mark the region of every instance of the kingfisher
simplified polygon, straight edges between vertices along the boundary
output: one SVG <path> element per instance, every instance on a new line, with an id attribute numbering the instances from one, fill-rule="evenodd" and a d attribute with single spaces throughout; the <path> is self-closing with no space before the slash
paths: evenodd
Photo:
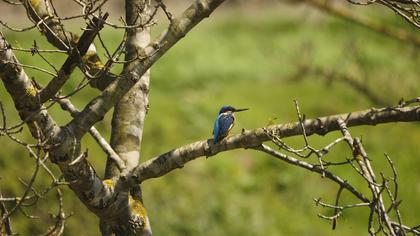
<path id="1" fill-rule="evenodd" d="M 219 142 L 226 137 L 227 137 L 231 129 L 233 128 L 235 119 L 234 113 L 248 110 L 248 108 L 241 109 L 237 109 L 231 106 L 223 106 L 220 110 L 214 124 L 213 135 L 214 136 L 213 143 L 215 144 Z"/>

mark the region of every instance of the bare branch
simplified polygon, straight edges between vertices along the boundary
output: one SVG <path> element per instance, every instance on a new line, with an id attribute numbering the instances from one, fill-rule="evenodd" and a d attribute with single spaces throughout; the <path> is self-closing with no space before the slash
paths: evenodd
<path id="1" fill-rule="evenodd" d="M 311 164 L 280 153 L 266 145 L 262 144 L 261 146 L 257 147 L 254 149 L 259 150 L 264 152 L 272 156 L 280 159 L 287 162 L 287 163 L 309 170 L 309 171 L 318 173 L 325 176 L 325 177 L 330 179 L 340 185 L 340 187 L 347 189 L 349 191 L 355 196 L 364 202 L 368 202 L 368 198 L 365 197 L 362 193 L 357 190 L 345 180 L 342 179 L 331 172 L 320 168 Z"/>
<path id="2" fill-rule="evenodd" d="M 9 212 L 6 207 L 3 201 L 1 201 L 0 206 L 1 217 L 2 221 L 0 223 L 0 232 L 1 234 L 2 225 L 4 225 L 5 231 L 7 235 L 13 235 L 13 233 L 10 218 Z M 2 197 L 2 195 L 0 191 L 0 200 Z"/>
<path id="3" fill-rule="evenodd" d="M 157 0 L 158 6 L 162 9 L 170 23 L 172 23 L 174 19 L 173 15 L 171 14 L 167 8 L 167 7 L 163 2 L 163 0 Z"/>
<path id="4" fill-rule="evenodd" d="M 20 2 L 16 2 L 8 0 L 2 0 L 2 1 L 12 5 L 21 5 L 24 3 Z"/>
<path id="5" fill-rule="evenodd" d="M 124 163 L 118 155 L 107 142 L 102 136 L 97 129 L 93 126 L 92 126 L 89 131 L 89 132 L 99 145 L 106 154 L 115 161 L 120 169 L 125 169 L 125 165 Z M 76 115 L 80 113 L 79 112 L 75 106 L 67 99 L 60 99 L 62 98 L 57 99 L 57 101 L 61 106 L 63 109 L 69 111 L 73 117 L 78 116 Z"/>
<path id="6" fill-rule="evenodd" d="M 115 106 L 112 121 L 111 139 L 110 143 L 113 148 L 118 154 L 124 162 L 126 167 L 130 170 L 139 164 L 140 152 L 144 121 L 148 108 L 148 99 L 150 70 L 143 75 L 139 82 L 122 97 Z M 131 64 L 136 63 L 139 54 L 150 42 L 150 27 L 143 28 L 132 28 L 126 29 L 127 40 L 125 47 L 125 67 L 131 66 Z M 139 0 L 126 0 L 125 4 L 126 12 L 126 21 L 129 26 L 140 24 L 144 24 L 154 17 L 153 5 L 150 3 Z M 112 160 L 108 160 L 105 174 L 106 178 L 111 178 L 119 175 L 121 169 L 116 169 Z"/>
<path id="7" fill-rule="evenodd" d="M 22 68 L 13 63 L 1 63 L 1 61 L 9 61 L 16 62 L 17 60 L 10 48 L 8 48 L 5 40 L 1 35 L 0 42 L 0 76 L 7 90 L 12 97 L 19 112 L 21 119 L 27 123 L 30 129 L 32 136 L 46 143 L 44 149 L 50 153 L 50 160 L 58 165 L 66 180 L 68 181 L 71 188 L 87 207 L 97 214 L 105 214 L 103 210 L 99 210 L 101 206 L 111 198 L 113 193 L 109 188 L 97 175 L 94 169 L 85 159 L 70 167 L 68 163 L 80 155 L 80 140 L 76 139 L 72 133 L 67 128 L 61 128 L 54 122 L 45 109 L 42 108 L 37 98 L 37 91 Z"/>
<path id="8" fill-rule="evenodd" d="M 221 152 L 241 148 L 251 148 L 268 154 L 290 164 L 318 174 L 337 183 L 340 187 L 335 198 L 335 203 L 331 204 L 316 200 L 317 205 L 335 210 L 333 216 L 319 215 L 323 219 L 331 220 L 335 229 L 338 217 L 347 209 L 359 207 L 369 207 L 368 231 L 373 235 L 380 232 L 392 235 L 403 235 L 408 232 L 418 233 L 418 229 L 404 226 L 399 211 L 397 173 L 391 160 L 387 157 L 393 172 L 393 177 L 387 177 L 382 174 L 377 179 L 359 139 L 353 139 L 348 132 L 347 126 L 375 125 L 392 122 L 420 121 L 420 107 L 418 98 L 402 102 L 397 106 L 308 119 L 302 114 L 297 100 L 295 104 L 298 122 L 274 125 L 253 130 L 245 130 L 216 144 L 210 139 L 200 141 L 169 151 L 139 165 L 139 159 L 144 118 L 148 110 L 149 69 L 164 54 L 202 20 L 208 17 L 224 0 L 195 0 L 179 17 L 174 17 L 162 0 L 151 1 L 135 0 L 126 0 L 126 16 L 122 27 L 105 22 L 107 14 L 102 17 L 102 8 L 108 0 L 72 0 L 81 6 L 81 14 L 67 17 L 59 17 L 52 0 L 21 0 L 32 22 L 58 50 L 43 50 L 49 52 L 68 53 L 68 58 L 59 70 L 44 57 L 35 42 L 32 49 L 16 49 L 39 55 L 56 73 L 52 73 L 41 68 L 31 67 L 55 75 L 43 90 L 35 80 L 31 81 L 14 55 L 11 47 L 0 33 L 0 76 L 18 111 L 23 122 L 11 127 L 7 127 L 5 111 L 0 101 L 0 136 L 5 136 L 25 147 L 36 161 L 35 172 L 29 182 L 20 180 L 26 189 L 21 197 L 0 197 L 0 208 L 2 212 L 2 223 L 12 231 L 9 216 L 17 211 L 30 218 L 36 217 L 25 211 L 27 206 L 32 206 L 49 191 L 57 188 L 58 213 L 53 215 L 54 223 L 44 235 L 62 235 L 67 216 L 63 211 L 61 191 L 56 186 L 67 184 L 86 207 L 100 218 L 102 235 L 151 235 L 147 212 L 143 204 L 139 184 L 148 179 L 162 176 L 201 156 L 209 157 Z M 105 179 L 101 179 L 87 159 L 87 152 L 81 152 L 81 138 L 89 131 L 109 157 Z M 333 172 L 329 166 L 351 166 L 368 184 L 373 199 L 366 196 L 347 181 Z M 412 7 L 414 2 L 407 0 L 367 0 L 363 2 L 348 0 L 356 4 L 367 5 L 376 3 L 386 5 L 405 17 L 418 12 L 418 2 Z M 88 84 L 103 91 L 79 112 L 67 98 L 79 91 Z M 119 46 L 112 53 L 98 31 L 107 24 L 113 27 L 125 29 L 125 34 Z M 49 115 L 43 103 L 51 99 L 51 105 L 57 103 L 72 114 L 73 120 L 63 127 L 59 127 Z M 344 141 L 348 142 L 353 152 L 353 159 L 333 161 L 326 161 L 324 157 L 335 145 Z M 93 126 L 113 107 L 114 111 L 110 146 Z M 157 38 L 150 43 L 149 27 L 155 24 L 155 16 L 161 9 L 169 21 L 169 27 Z M 321 148 L 315 148 L 309 144 L 308 136 L 315 134 L 323 135 L 341 129 L 343 135 Z M 77 66 L 85 76 L 77 87 L 66 96 L 56 95 Z M 81 37 L 66 30 L 62 21 L 81 17 L 89 23 Z M 52 179 L 51 185 L 41 190 L 33 187 L 39 169 L 44 170 Z M 379 27 L 378 31 L 400 40 L 410 42 L 417 46 L 419 39 L 409 34 L 396 35 L 399 31 L 384 31 Z M 32 135 L 38 142 L 30 145 L 14 134 L 21 131 L 24 124 L 29 126 Z M 287 145 L 283 138 L 303 134 L 304 147 L 295 149 Z M 104 64 L 100 59 L 93 41 L 96 35 L 109 60 Z M 362 202 L 343 205 L 342 193 L 344 188 Z M 63 176 L 57 179 L 45 163 L 48 159 L 59 167 Z M 115 63 L 124 64 L 124 69 L 118 76 L 109 71 Z M 264 144 L 268 140 L 289 153 L 284 154 Z M 388 214 L 393 210 L 397 214 L 398 222 L 392 221 Z M 383 196 L 390 199 L 390 205 L 386 205 Z M 13 204 L 11 209 L 6 208 L 4 203 Z M 125 60 L 118 60 L 124 52 Z M 310 162 L 316 154 L 317 162 Z M 411 19 L 414 25 L 418 19 Z M 11 0 L 2 0 L 12 4 Z M 117 166 L 116 171 L 109 170 Z"/>
<path id="9" fill-rule="evenodd" d="M 375 209 L 379 211 L 380 219 L 385 222 L 385 225 L 391 235 L 395 236 L 396 234 L 393 227 L 392 227 L 390 219 L 386 211 L 385 205 L 382 196 L 381 191 L 376 183 L 376 178 L 366 153 L 359 139 L 353 139 L 348 131 L 345 122 L 339 118 L 338 122 L 341 131 L 345 139 L 353 153 L 353 156 L 359 165 L 362 172 L 363 176 L 367 181 L 368 185 L 371 190 L 373 197 L 372 205 L 372 209 L 374 209 L 374 205 L 376 205 Z M 371 233 L 373 229 L 371 222 L 368 229 Z"/>
<path id="10" fill-rule="evenodd" d="M 58 236 L 63 234 L 64 230 L 65 222 L 71 215 L 66 215 L 63 208 L 63 203 L 62 194 L 60 189 L 57 189 L 57 195 L 56 195 L 59 206 L 58 212 L 56 215 L 52 215 L 52 216 L 55 220 L 55 221 L 54 225 L 50 227 L 46 233 L 42 234 L 44 236 Z"/>
<path id="11" fill-rule="evenodd" d="M 0 77 L 8 92 L 12 97 L 20 115 L 21 119 L 27 123 L 33 136 L 37 138 L 41 129 L 43 138 L 44 139 L 54 134 L 58 133 L 60 129 L 49 115 L 46 110 L 43 109 L 37 98 L 37 91 L 19 63 L 0 31 Z"/>
<path id="12" fill-rule="evenodd" d="M 343 188 L 341 185 L 337 193 L 336 197 L 335 206 L 338 207 L 339 205 L 339 201 Z M 334 230 L 336 227 L 337 222 L 337 218 L 335 218 L 334 220 L 333 218 L 332 229 Z M 339 209 L 335 208 L 335 214 L 338 214 L 339 213 Z"/>
<path id="13" fill-rule="evenodd" d="M 420 3 L 416 0 L 406 0 L 408 1 L 402 0 L 377 0 L 379 1 L 374 1 L 376 2 L 387 7 L 391 9 L 397 14 L 403 17 L 407 22 L 412 24 L 413 25 L 418 28 L 420 28 L 419 15 L 419 11 Z M 401 5 L 397 3 L 403 3 L 409 5 Z"/>
<path id="14" fill-rule="evenodd" d="M 166 31 L 161 37 L 150 44 L 144 49 L 145 59 L 131 64 L 125 68 L 120 78 L 112 83 L 97 97 L 90 102 L 81 113 L 81 115 L 73 119 L 67 126 L 75 134 L 77 138 L 81 138 L 89 129 L 93 125 L 98 121 L 102 119 L 105 114 L 138 82 L 143 74 L 163 55 L 177 42 L 188 33 L 191 29 L 212 12 L 224 1 L 222 0 L 198 0 L 193 3 L 180 17 L 176 18 Z"/>
<path id="15" fill-rule="evenodd" d="M 22 195 L 21 199 L 25 199 L 28 195 L 32 188 L 32 186 L 38 174 L 39 169 L 41 160 L 39 156 L 35 153 L 33 151 L 30 147 L 27 147 L 27 149 L 36 161 L 35 169 L 29 182 L 26 186 L 26 190 L 25 190 L 23 195 Z M 24 201 L 19 201 L 7 214 L 3 215 L 2 221 L 4 221 L 12 214 L 18 209 L 19 209 Z"/>
<path id="16" fill-rule="evenodd" d="M 188 162 L 202 156 L 211 156 L 223 151 L 231 150 L 241 148 L 248 148 L 259 147 L 263 142 L 271 140 L 270 136 L 266 134 L 266 130 L 277 135 L 279 137 L 289 137 L 298 135 L 302 135 L 302 129 L 298 121 L 293 123 L 280 124 L 249 131 L 245 131 L 240 134 L 230 137 L 218 145 L 213 145 L 211 139 L 196 142 L 172 150 L 149 160 L 137 167 L 122 179 L 122 184 L 134 185 L 151 178 L 156 178 L 165 174 L 175 169 L 182 167 Z M 420 120 L 420 106 L 400 108 L 390 108 L 372 109 L 361 111 L 323 117 L 312 119 L 305 119 L 304 125 L 307 135 L 317 134 L 324 135 L 332 131 L 341 130 L 336 121 L 339 119 L 345 120 L 348 127 L 367 125 L 374 125 L 391 122 L 407 122 Z"/>
<path id="17" fill-rule="evenodd" d="M 60 89 L 68 79 L 76 66 L 81 60 L 87 51 L 89 47 L 100 30 L 102 29 L 104 20 L 109 16 L 106 14 L 101 18 L 94 18 L 92 22 L 85 31 L 80 38 L 76 46 L 71 53 L 60 69 L 58 75 L 51 80 L 45 88 L 40 91 L 39 95 L 41 104 L 48 100 L 52 98 Z"/>
<path id="18" fill-rule="evenodd" d="M 375 31 L 384 35 L 398 40 L 404 43 L 408 43 L 413 45 L 420 48 L 420 39 L 417 35 L 412 34 L 405 30 L 391 27 L 390 26 L 381 24 L 368 19 L 357 16 L 350 11 L 343 7 L 339 7 L 330 2 L 326 0 L 299 0 L 313 6 L 322 11 L 329 13 L 347 20 L 371 30 Z M 386 1 L 374 1 L 379 3 L 382 2 L 388 2 Z M 354 4 L 356 2 L 350 2 Z"/>

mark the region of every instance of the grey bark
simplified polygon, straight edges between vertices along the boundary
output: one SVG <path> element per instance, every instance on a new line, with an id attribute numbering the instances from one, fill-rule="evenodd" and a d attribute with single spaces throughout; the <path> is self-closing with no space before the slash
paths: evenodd
<path id="1" fill-rule="evenodd" d="M 139 165 L 141 143 L 145 118 L 148 108 L 148 97 L 150 73 L 148 70 L 145 74 L 136 76 L 141 76 L 140 81 L 131 88 L 119 101 L 115 106 L 112 121 L 111 146 L 123 161 L 125 165 L 126 170 L 121 170 L 112 158 L 107 159 L 105 174 L 106 179 L 117 177 L 122 171 L 128 171 Z M 140 52 L 150 43 L 150 27 L 140 28 L 127 29 L 127 36 L 125 62 L 134 63 Z M 143 25 L 152 18 L 152 5 L 150 0 L 126 0 L 126 21 L 128 26 L 137 25 Z M 143 204 L 140 184 L 131 188 L 130 194 L 134 201 L 138 201 L 138 204 Z M 149 221 L 148 216 L 144 214 L 144 226 L 143 235 L 151 235 L 151 227 Z M 113 230 L 109 228 L 107 223 L 101 220 L 101 230 L 104 235 Z M 130 214 L 137 214 L 134 211 Z"/>
<path id="2" fill-rule="evenodd" d="M 197 0 L 177 18 L 172 19 L 169 27 L 161 36 L 149 43 L 148 29 L 129 31 L 127 45 L 128 52 L 126 59 L 131 59 L 136 55 L 140 59 L 128 61 L 119 77 L 106 73 L 97 87 L 103 89 L 102 93 L 90 102 L 81 112 L 77 113 L 72 121 L 63 127 L 59 127 L 43 107 L 37 91 L 20 65 L 3 37 L 0 40 L 0 76 L 7 90 L 12 97 L 21 118 L 28 126 L 33 136 L 46 141 L 45 151 L 49 151 L 51 161 L 58 165 L 71 189 L 86 206 L 101 219 L 101 227 L 103 235 L 151 235 L 146 210 L 142 204 L 138 184 L 145 180 L 161 176 L 200 156 L 211 156 L 223 151 L 239 148 L 255 148 L 270 139 L 264 131 L 268 130 L 284 137 L 302 134 L 301 126 L 297 123 L 282 124 L 243 132 L 214 146 L 210 140 L 201 141 L 170 151 L 138 166 L 140 144 L 145 116 L 147 109 L 148 71 L 151 66 L 196 25 L 218 7 L 224 0 Z M 103 180 L 96 173 L 80 149 L 80 139 L 115 105 L 111 145 L 121 157 L 126 170 L 112 171 L 112 164 L 108 164 L 107 179 Z M 337 119 L 345 119 L 348 126 L 367 125 L 375 125 L 379 123 L 420 120 L 420 106 L 376 109 L 313 119 L 304 122 L 307 135 L 316 134 L 324 134 L 334 130 L 338 130 Z M 48 1 L 36 0 L 24 0 L 25 6 L 31 19 L 40 24 L 40 28 L 49 41 L 57 47 L 68 51 L 77 44 L 78 37 L 61 27 L 60 21 L 48 7 Z M 138 22 L 132 18 L 136 4 L 150 7 L 150 1 L 127 0 L 127 20 L 129 24 Z M 93 53 L 90 62 L 100 62 L 98 55 Z M 93 70 L 98 69 L 92 66 Z"/>
<path id="3" fill-rule="evenodd" d="M 144 181 L 151 178 L 156 178 L 165 174 L 175 169 L 183 167 L 188 162 L 202 156 L 209 157 L 224 151 L 242 148 L 252 148 L 260 146 L 264 142 L 271 140 L 269 136 L 266 132 L 272 133 L 279 137 L 284 138 L 298 135 L 302 135 L 303 131 L 299 122 L 292 122 L 294 123 L 279 124 L 253 130 L 243 130 L 242 133 L 228 138 L 219 144 L 214 145 L 212 139 L 198 141 L 172 150 L 168 152 L 155 157 L 143 163 L 131 171 L 125 178 L 120 181 L 119 185 L 125 186 L 126 185 L 130 186 Z M 367 125 L 375 125 L 392 122 L 411 122 L 420 120 L 420 106 L 415 106 L 411 107 L 387 107 L 378 109 L 374 108 L 366 110 L 316 118 L 312 119 L 308 119 L 303 122 L 307 136 L 315 134 L 324 135 L 332 131 L 341 130 L 336 120 L 341 119 L 345 121 L 348 127 Z"/>
<path id="4" fill-rule="evenodd" d="M 131 58 L 135 51 L 139 58 L 126 64 L 120 77 L 107 74 L 106 82 L 97 87 L 103 88 L 109 83 L 100 96 L 90 102 L 84 110 L 78 113 L 74 110 L 75 117 L 69 124 L 63 127 L 58 127 L 42 106 L 38 92 L 26 75 L 3 38 L 0 47 L 0 68 L 2 72 L 0 76 L 8 91 L 13 98 L 22 119 L 28 124 L 34 137 L 48 138 L 46 151 L 50 153 L 51 161 L 58 165 L 66 181 L 70 182 L 69 186 L 83 203 L 102 220 L 101 228 L 105 236 L 113 233 L 120 235 L 151 235 L 146 210 L 140 200 L 139 189 L 135 186 L 116 190 L 115 184 L 121 176 L 115 175 L 110 179 L 101 180 L 80 149 L 80 140 L 87 131 L 109 111 L 112 107 L 118 103 L 118 107 L 115 112 L 114 127 L 119 127 L 113 137 L 127 137 L 124 145 L 138 155 L 125 155 L 126 164 L 132 168 L 137 165 L 141 133 L 145 113 L 147 109 L 147 90 L 148 81 L 143 76 L 153 64 L 189 31 L 204 18 L 208 16 L 222 1 L 201 0 L 195 2 L 179 17 L 172 21 L 167 31 L 160 37 L 142 49 L 148 40 L 147 32 L 133 32 L 127 45 L 128 49 L 132 48 L 132 52 L 126 55 Z M 65 30 L 59 19 L 52 11 L 48 1 L 36 0 L 24 0 L 24 5 L 31 19 L 38 24 L 43 33 L 53 45 L 70 53 L 72 47 L 76 46 L 78 40 L 77 36 Z M 90 68 L 95 70 L 96 62 L 100 62 L 98 56 L 91 51 L 85 63 L 94 65 Z M 142 107 L 138 110 L 134 110 L 129 106 L 132 96 L 140 97 L 138 105 Z M 133 133 L 130 127 L 131 123 L 139 129 L 134 133 L 135 139 L 129 136 Z M 118 149 L 119 138 L 114 138 L 114 147 Z M 117 150 L 122 154 L 126 154 L 125 150 Z M 138 88 L 130 92 L 133 87 Z M 123 118 L 118 118 L 123 114 Z"/>

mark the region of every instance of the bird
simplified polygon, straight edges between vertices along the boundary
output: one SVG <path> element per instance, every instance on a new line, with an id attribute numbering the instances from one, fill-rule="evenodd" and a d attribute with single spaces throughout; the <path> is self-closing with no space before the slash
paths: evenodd
<path id="1" fill-rule="evenodd" d="M 216 144 L 222 140 L 226 137 L 227 137 L 230 131 L 233 127 L 234 126 L 235 118 L 234 114 L 235 112 L 239 112 L 249 110 L 248 108 L 238 109 L 235 108 L 231 106 L 222 106 L 214 123 L 213 136 L 213 143 Z"/>

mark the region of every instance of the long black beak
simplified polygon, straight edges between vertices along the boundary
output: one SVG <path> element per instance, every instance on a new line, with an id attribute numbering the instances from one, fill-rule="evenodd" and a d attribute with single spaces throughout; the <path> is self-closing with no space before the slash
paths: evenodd
<path id="1" fill-rule="evenodd" d="M 239 112 L 249 110 L 248 108 L 244 108 L 242 109 L 235 109 L 234 113 L 235 112 Z"/>

